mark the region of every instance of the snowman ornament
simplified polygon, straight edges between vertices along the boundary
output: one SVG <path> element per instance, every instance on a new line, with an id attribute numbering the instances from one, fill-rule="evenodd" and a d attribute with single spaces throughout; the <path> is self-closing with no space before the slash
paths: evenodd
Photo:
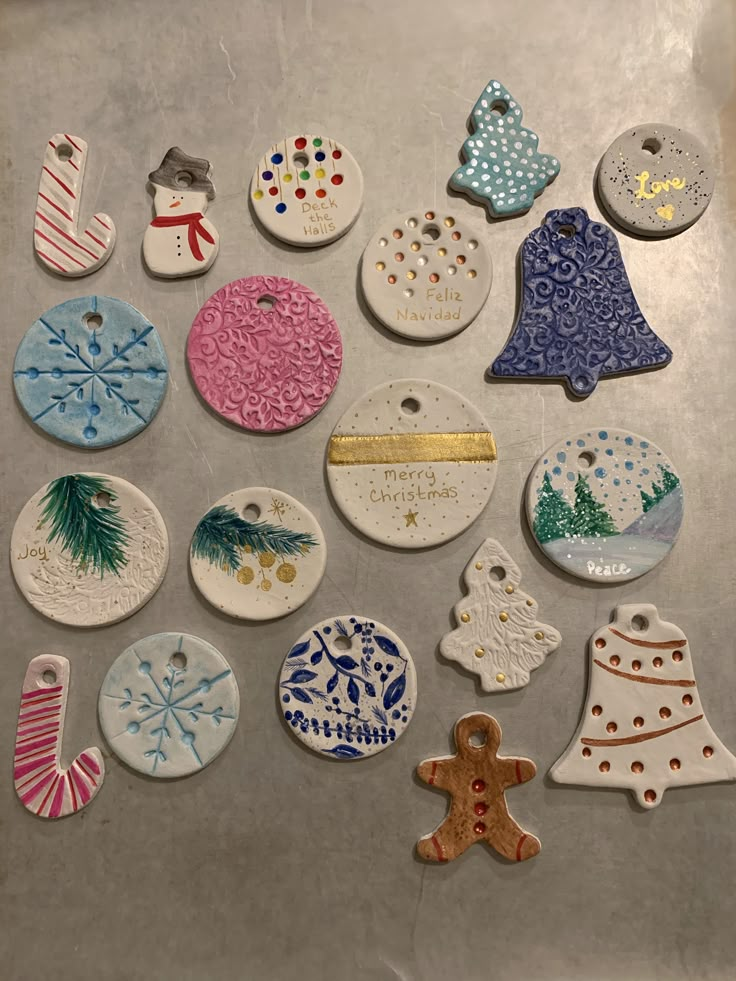
<path id="1" fill-rule="evenodd" d="M 219 235 L 212 223 L 204 216 L 209 202 L 216 194 L 210 176 L 211 168 L 208 160 L 187 155 L 179 147 L 172 147 L 165 155 L 159 167 L 148 175 L 154 190 L 154 203 L 155 216 L 146 230 L 143 242 L 143 256 L 147 267 L 154 275 L 170 278 L 194 275 L 204 272 L 212 265 L 219 251 Z"/>

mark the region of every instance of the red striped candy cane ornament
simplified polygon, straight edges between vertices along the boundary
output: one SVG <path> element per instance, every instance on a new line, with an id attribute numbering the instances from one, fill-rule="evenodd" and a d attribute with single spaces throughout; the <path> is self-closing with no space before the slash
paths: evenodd
<path id="1" fill-rule="evenodd" d="M 16 791 L 24 807 L 40 817 L 57 818 L 77 812 L 89 803 L 101 787 L 104 777 L 104 762 L 98 747 L 88 748 L 81 752 L 65 770 L 59 763 L 70 674 L 70 664 L 66 658 L 55 655 L 42 655 L 32 659 L 28 666 L 23 684 L 17 729 L 14 768 L 14 782 Z"/>
<path id="2" fill-rule="evenodd" d="M 82 190 L 88 147 L 86 142 L 79 137 L 66 134 L 55 134 L 48 142 L 43 163 L 36 206 L 34 226 L 34 247 L 37 255 L 48 270 L 64 276 L 77 277 L 91 273 L 103 265 L 110 257 L 116 240 L 116 230 L 112 219 L 106 213 L 96 213 L 82 232 L 78 227 L 78 211 Z"/>

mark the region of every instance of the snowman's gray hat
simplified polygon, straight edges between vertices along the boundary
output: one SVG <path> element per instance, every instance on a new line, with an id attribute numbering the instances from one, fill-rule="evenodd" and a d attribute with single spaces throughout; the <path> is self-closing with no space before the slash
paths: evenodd
<path id="1" fill-rule="evenodd" d="M 214 198 L 215 194 L 214 186 L 209 176 L 210 172 L 210 165 L 208 160 L 187 155 L 178 147 L 172 147 L 167 152 L 158 168 L 150 173 L 148 177 L 150 182 L 173 190 L 194 191 L 205 192 L 210 199 Z"/>

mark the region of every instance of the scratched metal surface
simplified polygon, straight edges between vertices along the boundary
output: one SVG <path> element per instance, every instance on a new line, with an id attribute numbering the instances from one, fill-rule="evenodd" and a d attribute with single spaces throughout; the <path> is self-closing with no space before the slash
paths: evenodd
<path id="1" fill-rule="evenodd" d="M 690 638 L 706 713 L 723 741 L 736 749 L 732 596 L 734 591 L 734 235 L 733 25 L 728 0 L 645 3 L 498 3 L 240 2 L 4 0 L 0 71 L 3 83 L 2 278 L 2 550 L 21 506 L 44 481 L 79 467 L 122 475 L 145 489 L 165 515 L 171 538 L 171 567 L 155 599 L 129 621 L 87 632 L 54 625 L 35 614 L 15 590 L 7 562 L 1 582 L 4 641 L 0 672 L 2 975 L 13 981 L 149 979 L 442 979 L 721 979 L 731 975 L 736 949 L 732 896 L 736 865 L 736 786 L 670 791 L 659 809 L 641 814 L 623 793 L 553 787 L 543 777 L 576 728 L 586 684 L 586 639 L 619 601 L 650 600 Z M 583 404 L 570 402 L 561 385 L 487 383 L 483 369 L 502 347 L 515 316 L 517 248 L 547 209 L 580 204 L 599 217 L 591 183 L 599 157 L 617 133 L 645 119 L 689 127 L 706 142 L 719 165 L 717 191 L 705 218 L 680 237 L 652 242 L 619 236 L 625 261 L 642 310 L 675 353 L 673 365 L 657 373 L 607 381 Z M 160 630 L 192 631 L 218 646 L 234 666 L 243 702 L 240 724 L 228 750 L 204 773 L 172 783 L 141 779 L 109 757 L 105 787 L 84 814 L 51 825 L 26 814 L 11 789 L 10 769 L 20 685 L 29 657 L 48 650 L 71 658 L 72 686 L 65 742 L 69 755 L 102 740 L 95 713 L 97 690 L 113 658 L 135 639 Z M 489 301 L 476 322 L 453 340 L 425 346 L 404 342 L 374 324 L 356 294 L 356 264 L 371 230 L 388 211 L 444 205 L 470 105 L 491 76 L 509 86 L 546 150 L 562 159 L 561 175 L 526 216 L 492 225 L 464 198 L 451 203 L 491 247 L 496 275 Z M 342 521 L 326 493 L 321 460 L 330 429 L 357 394 L 386 378 L 423 376 L 463 389 L 493 424 L 501 466 L 493 500 L 479 521 L 456 541 L 428 553 L 399 553 L 367 543 Z M 602 424 L 643 431 L 670 453 L 686 483 L 687 509 L 681 539 L 667 561 L 639 582 L 597 589 L 567 577 L 542 560 L 520 516 L 523 481 L 540 451 L 566 433 Z M 207 295 L 236 277 L 259 272 L 292 276 L 324 297 L 344 332 L 343 376 L 329 406 L 303 429 L 271 439 L 246 435 L 222 423 L 199 403 L 185 370 L 184 343 L 192 319 Z M 171 384 L 162 411 L 146 432 L 122 446 L 90 454 L 50 441 L 26 423 L 13 399 L 9 366 L 19 339 L 37 315 L 65 298 L 94 291 L 130 300 L 159 326 L 171 361 Z M 302 749 L 282 727 L 274 686 L 285 649 L 314 621 L 348 611 L 364 612 L 393 626 L 415 654 L 420 698 L 413 723 L 393 749 L 359 764 L 331 764 Z M 308 605 L 280 622 L 250 625 L 219 616 L 194 591 L 187 572 L 187 546 L 195 522 L 210 502 L 249 482 L 281 487 L 313 508 L 329 537 L 328 573 Z M 413 859 L 413 843 L 442 819 L 446 800 L 411 779 L 417 761 L 446 752 L 452 722 L 474 708 L 491 711 L 503 725 L 505 751 L 531 755 L 541 774 L 510 794 L 513 813 L 544 843 L 540 857 L 512 868 L 479 845 L 451 866 L 429 868 Z M 524 584 L 565 638 L 525 691 L 490 697 L 436 655 L 467 559 L 485 535 L 498 536 L 523 568 Z M 255 227 L 243 194 L 257 157 L 278 136 L 321 128 L 353 150 L 365 173 L 365 206 L 355 229 L 330 248 L 299 253 L 270 241 Z M 118 243 L 109 265 L 85 280 L 57 281 L 33 261 L 32 218 L 44 143 L 59 128 L 84 136 L 92 147 L 82 213 L 107 209 L 118 225 Z M 141 265 L 140 242 L 152 212 L 145 177 L 174 143 L 213 162 L 217 196 L 208 213 L 221 235 L 221 255 L 205 277 L 180 282 L 150 279 Z"/>

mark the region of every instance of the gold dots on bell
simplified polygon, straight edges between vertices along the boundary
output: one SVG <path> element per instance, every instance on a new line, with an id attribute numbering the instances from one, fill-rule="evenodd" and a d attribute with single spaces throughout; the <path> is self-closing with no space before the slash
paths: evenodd
<path id="1" fill-rule="evenodd" d="M 501 672 L 499 672 L 496 676 L 496 682 L 501 683 L 505 682 L 506 678 L 505 674 Z"/>
<path id="2" fill-rule="evenodd" d="M 482 658 L 485 654 L 485 650 L 483 647 L 479 647 L 475 649 L 474 653 L 477 658 Z"/>
<path id="3" fill-rule="evenodd" d="M 499 614 L 499 620 L 502 622 L 507 622 L 509 618 L 508 613 L 504 611 Z"/>
<path id="4" fill-rule="evenodd" d="M 541 631 L 539 631 L 535 632 L 534 637 L 536 640 L 540 641 L 545 638 L 544 637 L 544 633 Z"/>
<path id="5" fill-rule="evenodd" d="M 475 564 L 475 568 L 478 570 L 482 570 L 483 566 L 483 563 L 481 562 L 476 562 Z"/>
<path id="6" fill-rule="evenodd" d="M 469 613 L 465 612 L 463 613 L 462 613 L 460 618 L 462 622 L 466 623 L 470 622 L 471 618 Z"/>
<path id="7" fill-rule="evenodd" d="M 505 589 L 506 594 L 511 594 L 514 592 L 514 588 L 512 585 L 508 585 Z"/>
<path id="8" fill-rule="evenodd" d="M 376 271 L 383 271 L 385 268 L 385 263 L 381 261 L 380 261 L 375 264 Z"/>

